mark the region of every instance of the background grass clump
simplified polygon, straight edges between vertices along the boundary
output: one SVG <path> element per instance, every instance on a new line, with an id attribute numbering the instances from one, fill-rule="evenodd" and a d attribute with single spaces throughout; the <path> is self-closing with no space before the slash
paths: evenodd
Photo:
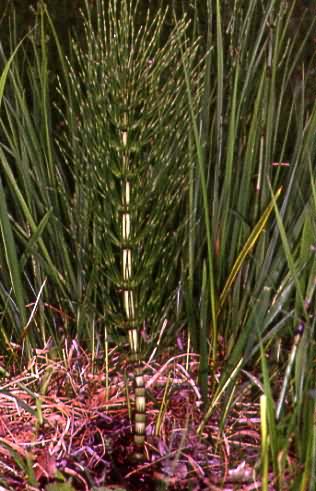
<path id="1" fill-rule="evenodd" d="M 171 327 L 162 336 L 166 347 L 175 346 L 179 326 L 189 347 L 200 355 L 198 382 L 203 395 L 205 415 L 198 428 L 199 435 L 220 404 L 222 409 L 221 428 L 225 429 L 225 420 L 240 398 L 236 383 L 243 376 L 248 397 L 261 398 L 262 438 L 262 489 L 268 489 L 268 469 L 272 467 L 278 490 L 291 468 L 289 455 L 296 455 L 295 482 L 299 489 L 312 489 L 316 437 L 314 421 L 315 399 L 315 150 L 316 108 L 314 94 L 314 18 L 294 4 L 273 0 L 264 3 L 210 0 L 189 6 L 190 27 L 181 19 L 182 11 L 170 12 L 159 17 L 162 36 L 137 38 L 138 20 L 133 18 L 133 8 L 127 11 L 129 26 L 110 24 L 116 32 L 108 30 L 108 20 L 98 1 L 96 11 L 87 4 L 86 17 L 75 40 L 65 49 L 45 8 L 37 9 L 35 24 L 3 72 L 1 116 L 1 146 L 0 221 L 3 247 L 0 252 L 1 340 L 2 353 L 15 357 L 14 343 L 20 344 L 29 360 L 35 348 L 45 346 L 50 338 L 57 347 L 62 333 L 76 338 L 96 356 L 108 339 L 119 344 L 119 338 L 127 339 L 123 319 L 121 264 L 122 236 L 119 208 L 122 204 L 122 180 L 133 180 L 133 253 L 136 260 L 135 287 L 139 300 L 145 350 L 149 355 L 160 340 L 161 327 L 166 319 Z M 122 175 L 120 155 L 122 117 L 128 113 L 131 139 L 129 152 L 138 172 Z M 131 39 L 136 40 L 137 56 L 129 51 Z M 114 2 L 113 19 L 119 19 L 118 4 Z M 143 21 L 144 32 L 150 32 L 150 21 Z M 18 43 L 13 31 L 11 37 L 12 50 Z M 301 26 L 293 30 L 294 20 Z M 127 112 L 126 101 L 133 106 Z"/>

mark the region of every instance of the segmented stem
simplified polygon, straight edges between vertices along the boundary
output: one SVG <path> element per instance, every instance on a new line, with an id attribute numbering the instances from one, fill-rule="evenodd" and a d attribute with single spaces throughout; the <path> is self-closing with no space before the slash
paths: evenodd
<path id="1" fill-rule="evenodd" d="M 141 460 L 144 458 L 144 451 L 145 429 L 146 417 L 145 413 L 146 407 L 145 390 L 143 372 L 140 362 L 139 343 L 139 337 L 135 317 L 135 301 L 133 288 L 131 287 L 132 271 L 132 250 L 130 245 L 131 237 L 131 216 L 130 212 L 131 190 L 131 183 L 127 177 L 129 168 L 128 154 L 126 151 L 123 156 L 123 170 L 124 180 L 122 186 L 122 203 L 123 207 L 122 220 L 122 237 L 123 241 L 122 256 L 122 272 L 124 285 L 123 294 L 123 302 L 125 314 L 128 324 L 128 330 L 129 342 L 131 353 L 131 358 L 134 364 L 135 386 L 135 416 L 134 439 L 135 446 L 134 459 Z M 122 143 L 125 148 L 128 144 L 128 117 L 125 112 L 123 120 Z"/>

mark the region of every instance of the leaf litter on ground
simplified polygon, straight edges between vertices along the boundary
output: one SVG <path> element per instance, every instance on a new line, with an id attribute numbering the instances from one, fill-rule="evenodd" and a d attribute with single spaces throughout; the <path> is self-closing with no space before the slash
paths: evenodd
<path id="1" fill-rule="evenodd" d="M 239 395 L 228 415 L 225 426 L 221 430 L 220 421 L 223 412 L 220 403 L 198 437 L 197 430 L 203 416 L 200 391 L 197 384 L 199 355 L 192 353 L 167 352 L 145 364 L 145 382 L 149 394 L 147 407 L 146 448 L 147 461 L 139 465 L 131 464 L 130 459 L 133 450 L 132 427 L 126 397 L 128 390 L 126 382 L 130 367 L 114 346 L 109 353 L 108 385 L 102 358 L 94 360 L 74 339 L 64 341 L 64 359 L 49 359 L 49 350 L 36 350 L 33 359 L 23 371 L 2 377 L 0 390 L 0 483 L 8 487 L 2 489 L 57 491 L 69 490 L 102 491 L 113 489 L 150 491 L 155 489 L 232 491 L 237 486 L 240 491 L 260 490 L 260 430 L 259 395 L 254 399 L 248 390 L 244 390 L 246 380 L 239 380 Z M 271 473 L 271 491 L 275 479 Z M 220 375 L 220 368 L 215 377 Z"/>

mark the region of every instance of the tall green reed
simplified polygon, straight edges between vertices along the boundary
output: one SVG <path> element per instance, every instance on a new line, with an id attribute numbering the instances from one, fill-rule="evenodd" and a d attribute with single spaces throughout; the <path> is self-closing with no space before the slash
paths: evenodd
<path id="1" fill-rule="evenodd" d="M 183 213 L 189 188 L 189 176 L 193 155 L 188 151 L 191 122 L 184 70 L 190 70 L 193 109 L 197 112 L 202 80 L 202 64 L 197 62 L 199 43 L 191 40 L 188 33 L 189 22 L 186 18 L 179 19 L 162 44 L 161 38 L 167 14 L 159 11 L 153 19 L 148 10 L 144 24 L 138 29 L 134 28 L 138 2 L 113 0 L 106 8 L 104 2 L 97 1 L 93 12 L 87 1 L 83 25 L 85 38 L 73 42 L 69 59 L 65 58 L 52 24 L 44 8 L 38 12 L 38 24 L 30 37 L 29 52 L 25 60 L 29 92 L 25 98 L 21 67 L 17 64 L 11 74 L 11 93 L 4 105 L 5 112 L 2 122 L 5 143 L 1 154 L 4 173 L 11 193 L 13 226 L 22 254 L 21 266 L 32 291 L 41 290 L 52 306 L 63 310 L 73 318 L 72 324 L 79 339 L 92 339 L 92 327 L 97 323 L 96 332 L 101 339 L 103 331 L 114 338 L 117 332 L 129 340 L 132 362 L 136 363 L 136 445 L 142 448 L 144 428 L 144 382 L 140 364 L 144 349 L 149 352 L 157 341 L 162 322 L 175 320 L 173 309 L 180 278 L 181 245 L 185 239 L 185 225 Z M 59 112 L 54 112 L 50 93 L 48 47 L 53 38 L 58 53 L 61 72 L 59 87 Z M 39 326 L 42 330 L 42 342 L 46 342 L 48 333 L 57 337 L 53 329 L 43 327 L 47 322 L 42 302 Z M 27 336 L 38 327 L 32 324 L 23 335 Z M 58 136 L 53 125 L 59 119 Z M 47 36 L 46 23 L 51 26 Z"/>
<path id="2" fill-rule="evenodd" d="M 192 173 L 188 215 L 196 217 L 189 241 L 187 266 L 186 304 L 193 345 L 200 351 L 202 372 L 209 366 L 210 378 L 201 373 L 204 394 L 209 393 L 206 415 L 199 428 L 201 433 L 205 423 L 222 400 L 223 408 L 222 428 L 230 408 L 241 396 L 235 392 L 236 380 L 241 369 L 252 385 L 262 343 L 272 365 L 262 365 L 268 413 L 267 428 L 272 462 L 280 484 L 284 478 L 290 441 L 295 441 L 295 449 L 301 462 L 308 462 L 309 468 L 301 482 L 307 482 L 311 475 L 310 452 L 314 452 L 311 414 L 313 403 L 310 392 L 313 388 L 313 358 L 315 351 L 313 344 L 315 311 L 312 307 L 315 287 L 314 252 L 315 235 L 313 193 L 314 185 L 313 164 L 315 160 L 315 101 L 307 99 L 313 79 L 313 60 L 304 60 L 304 50 L 313 32 L 315 21 L 311 18 L 305 33 L 291 27 L 294 6 L 281 1 L 270 1 L 260 5 L 256 2 L 226 2 L 224 10 L 222 3 L 208 1 L 207 57 L 204 94 L 199 136 L 194 139 L 195 152 L 203 157 Z M 211 360 L 224 368 L 218 381 L 214 377 L 212 367 L 207 361 Z M 200 334 L 205 332 L 206 323 L 209 335 L 209 345 L 206 351 Z M 296 328 L 301 321 L 305 326 L 303 337 L 297 340 Z M 272 371 L 275 381 L 268 392 L 268 370 Z M 273 344 L 280 346 L 277 359 L 273 359 Z M 290 417 L 289 404 L 293 404 L 294 412 Z M 274 395 L 282 389 L 282 400 Z M 204 181 L 207 186 L 207 203 L 205 199 Z M 208 262 L 213 268 L 204 269 Z"/>
<path id="3" fill-rule="evenodd" d="M 159 332 L 162 321 L 173 318 L 169 306 L 174 299 L 181 252 L 179 246 L 184 236 L 184 227 L 181 223 L 181 214 L 188 188 L 188 172 L 191 162 L 188 150 L 190 123 L 183 66 L 189 66 L 194 91 L 193 106 L 197 107 L 201 74 L 196 63 L 198 44 L 190 42 L 186 37 L 188 22 L 182 19 L 161 47 L 161 33 L 167 16 L 160 11 L 152 20 L 149 14 L 141 29 L 135 31 L 134 20 L 138 4 L 126 1 L 119 4 L 114 0 L 106 12 L 103 2 L 97 2 L 97 17 L 95 26 L 89 12 L 85 22 L 85 48 L 80 48 L 77 42 L 73 46 L 74 58 L 70 66 L 71 99 L 65 98 L 65 105 L 70 111 L 64 121 L 69 121 L 65 144 L 60 143 L 75 179 L 75 186 L 73 198 L 77 216 L 84 217 L 77 225 L 77 236 L 83 258 L 78 261 L 84 265 L 84 255 L 92 255 L 89 246 L 92 237 L 99 262 L 94 262 L 95 274 L 105 295 L 102 299 L 106 326 L 128 332 L 132 361 L 139 363 L 142 355 L 140 329 L 145 330 L 145 336 L 153 341 Z M 144 431 L 144 383 L 141 369 L 139 364 L 136 373 L 136 430 L 135 443 L 139 448 L 143 445 Z"/>
<path id="4" fill-rule="evenodd" d="M 10 319 L 16 321 L 18 311 L 20 315 L 18 322 L 20 321 L 22 325 L 26 325 L 27 316 L 26 314 L 24 292 L 18 260 L 16 247 L 12 229 L 9 219 L 8 209 L 2 180 L 0 178 L 0 216 L 1 232 L 4 248 L 3 260 L 6 265 L 6 271 L 8 279 L 8 284 L 1 283 L 1 295 L 4 300 L 4 312 L 11 312 Z M 11 66 L 22 43 L 21 40 L 4 66 L 0 79 L 0 109 L 1 107 L 5 87 Z M 8 335 L 2 330 L 5 338 L 8 339 Z M 12 299 L 14 295 L 15 301 Z"/>
<path id="5" fill-rule="evenodd" d="M 192 284 L 188 283 L 186 297 L 194 346 L 199 349 L 199 311 L 192 306 L 200 304 L 205 311 L 204 299 L 203 265 L 205 260 L 212 265 L 208 272 L 209 297 L 208 317 L 210 345 L 209 350 L 214 362 L 221 346 L 227 361 L 223 383 L 241 360 L 247 361 L 254 350 L 258 350 L 258 336 L 274 334 L 285 326 L 287 316 L 296 286 L 282 244 L 280 231 L 274 218 L 273 205 L 276 196 L 291 249 L 295 248 L 301 234 L 307 199 L 311 192 L 308 163 L 314 157 L 315 105 L 306 103 L 305 91 L 312 81 L 312 66 L 303 66 L 304 47 L 312 34 L 314 26 L 313 18 L 305 35 L 291 32 L 291 22 L 294 5 L 291 9 L 282 1 L 270 1 L 259 6 L 253 0 L 246 5 L 242 2 L 231 2 L 231 8 L 222 9 L 221 3 L 208 1 L 207 63 L 200 132 L 193 142 L 202 164 L 195 168 L 192 177 L 192 189 L 188 214 L 195 217 L 188 252 L 188 276 Z M 301 264 L 313 255 L 307 246 Z M 207 201 L 202 187 L 207 184 Z"/>

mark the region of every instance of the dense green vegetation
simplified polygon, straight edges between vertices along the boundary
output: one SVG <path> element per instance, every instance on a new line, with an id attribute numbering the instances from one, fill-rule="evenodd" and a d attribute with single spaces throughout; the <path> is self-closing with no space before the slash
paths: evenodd
<path id="1" fill-rule="evenodd" d="M 316 193 L 315 178 L 316 105 L 313 93 L 315 59 L 312 52 L 315 20 L 300 12 L 301 29 L 292 30 L 297 7 L 281 0 L 238 2 L 207 1 L 203 12 L 190 4 L 191 24 L 182 19 L 182 12 L 159 14 L 155 22 L 144 22 L 141 35 L 131 2 L 112 0 L 109 12 L 96 0 L 97 11 L 87 9 L 85 19 L 71 45 L 65 47 L 46 8 L 38 8 L 34 26 L 7 64 L 1 78 L 0 215 L 2 247 L 0 253 L 1 351 L 7 372 L 17 366 L 21 369 L 33 358 L 35 350 L 50 346 L 47 357 L 64 357 L 64 340 L 73 337 L 96 359 L 106 357 L 107 384 L 110 370 L 107 355 L 110 345 L 124 352 L 128 338 L 134 362 L 146 361 L 155 353 L 174 349 L 180 332 L 188 350 L 199 354 L 198 381 L 203 400 L 204 417 L 198 423 L 197 433 L 202 439 L 208 420 L 216 415 L 219 429 L 224 435 L 226 420 L 240 399 L 240 379 L 247 402 L 260 402 L 261 430 L 260 461 L 253 478 L 260 481 L 261 490 L 268 490 L 273 478 L 275 489 L 314 490 L 316 453 L 315 399 L 315 289 L 316 285 L 315 230 Z M 20 38 L 13 30 L 10 43 L 13 50 Z M 31 391 L 43 393 L 40 381 Z"/>

